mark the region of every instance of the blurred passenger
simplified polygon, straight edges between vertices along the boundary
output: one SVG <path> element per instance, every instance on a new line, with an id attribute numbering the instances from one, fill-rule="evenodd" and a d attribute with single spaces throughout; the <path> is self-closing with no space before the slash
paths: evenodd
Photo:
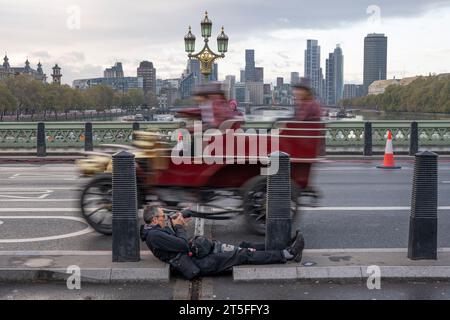
<path id="1" fill-rule="evenodd" d="M 294 98 L 296 106 L 294 115 L 294 119 L 298 121 L 320 121 L 321 116 L 322 112 L 321 107 L 319 102 L 315 99 L 313 89 L 312 90 L 310 79 L 302 77 L 299 82 L 292 85 L 293 93 Z"/>

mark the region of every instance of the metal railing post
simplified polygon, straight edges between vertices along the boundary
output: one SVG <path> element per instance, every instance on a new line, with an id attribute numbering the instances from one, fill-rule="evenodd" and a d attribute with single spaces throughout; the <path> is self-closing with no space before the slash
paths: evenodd
<path id="1" fill-rule="evenodd" d="M 372 144 L 372 123 L 367 121 L 364 124 L 364 150 L 363 155 L 366 156 L 371 156 L 373 155 Z"/>

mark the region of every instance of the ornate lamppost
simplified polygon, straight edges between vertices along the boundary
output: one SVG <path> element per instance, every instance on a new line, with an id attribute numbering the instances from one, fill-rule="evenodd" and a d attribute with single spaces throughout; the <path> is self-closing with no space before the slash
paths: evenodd
<path id="1" fill-rule="evenodd" d="M 212 65 L 216 59 L 223 58 L 225 57 L 225 52 L 227 52 L 228 42 L 228 36 L 224 32 L 223 26 L 221 32 L 217 38 L 217 43 L 219 54 L 214 53 L 208 46 L 209 37 L 211 36 L 212 25 L 212 21 L 208 18 L 208 14 L 209 13 L 205 12 L 205 18 L 201 22 L 201 33 L 205 43 L 203 48 L 199 53 L 193 54 L 195 50 L 195 43 L 196 37 L 192 34 L 190 25 L 188 33 L 184 38 L 185 42 L 185 50 L 188 54 L 188 56 L 191 60 L 193 58 L 199 60 L 200 64 L 200 71 L 203 75 L 205 80 L 203 81 L 206 83 L 210 74 L 212 73 Z"/>

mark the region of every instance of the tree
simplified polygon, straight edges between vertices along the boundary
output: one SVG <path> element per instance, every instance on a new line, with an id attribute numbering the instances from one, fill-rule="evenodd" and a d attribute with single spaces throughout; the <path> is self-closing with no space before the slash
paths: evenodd
<path id="1" fill-rule="evenodd" d="M 3 117 L 5 113 L 14 109 L 17 104 L 17 101 L 4 82 L 0 82 L 0 121 L 3 121 Z"/>

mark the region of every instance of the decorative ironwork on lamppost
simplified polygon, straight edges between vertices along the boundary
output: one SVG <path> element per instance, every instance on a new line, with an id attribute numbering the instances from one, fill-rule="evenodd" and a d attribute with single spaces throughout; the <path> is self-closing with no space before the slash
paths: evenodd
<path id="1" fill-rule="evenodd" d="M 227 52 L 229 38 L 224 32 L 224 28 L 223 26 L 221 32 L 217 38 L 217 44 L 218 50 L 221 54 L 216 54 L 209 48 L 208 43 L 209 39 L 207 39 L 211 36 L 212 26 L 212 21 L 208 18 L 208 14 L 209 13 L 205 12 L 205 18 L 201 22 L 201 33 L 205 43 L 203 48 L 199 53 L 193 54 L 195 50 L 195 43 L 196 37 L 192 34 L 190 25 L 188 33 L 184 38 L 185 42 L 185 50 L 188 54 L 188 56 L 191 60 L 193 58 L 199 60 L 200 64 L 200 72 L 204 75 L 205 83 L 208 81 L 208 77 L 212 72 L 212 65 L 216 59 L 223 58 L 225 57 L 225 52 Z"/>

